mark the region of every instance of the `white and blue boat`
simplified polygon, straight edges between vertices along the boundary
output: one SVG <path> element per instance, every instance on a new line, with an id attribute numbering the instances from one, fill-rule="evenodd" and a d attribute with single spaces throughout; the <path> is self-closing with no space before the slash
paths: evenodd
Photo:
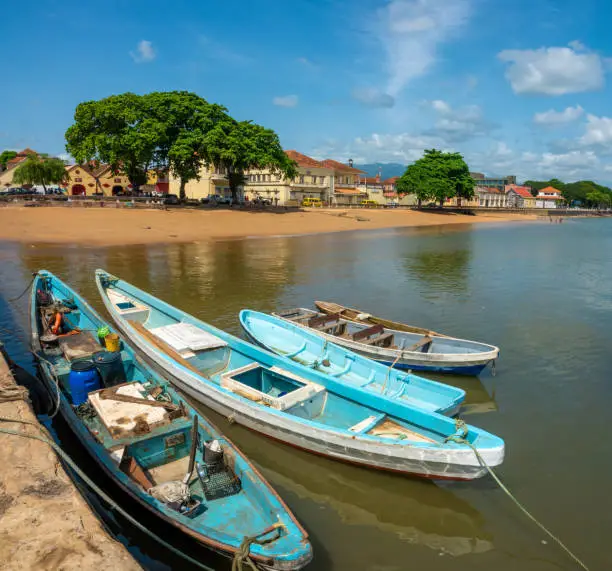
<path id="1" fill-rule="evenodd" d="M 242 552 L 243 542 L 256 537 L 257 541 L 251 544 L 249 556 L 259 570 L 299 570 L 312 560 L 312 550 L 307 534 L 277 494 L 242 453 L 209 422 L 201 416 L 180 396 L 170 383 L 139 359 L 129 345 L 113 336 L 117 351 L 104 351 L 98 334 L 115 334 L 102 319 L 78 294 L 48 271 L 39 271 L 34 279 L 31 300 L 31 331 L 33 348 L 39 359 L 41 375 L 65 420 L 100 468 L 126 493 L 155 518 L 169 524 L 171 533 L 187 536 L 209 549 L 231 558 Z"/>
<path id="2" fill-rule="evenodd" d="M 490 466 L 498 466 L 504 458 L 504 441 L 474 426 L 464 426 L 443 415 L 423 409 L 384 394 L 377 394 L 274 354 L 207 324 L 102 270 L 96 270 L 96 281 L 104 303 L 120 329 L 140 350 L 147 360 L 172 378 L 176 386 L 200 402 L 233 421 L 283 443 L 335 459 L 368 467 L 436 479 L 469 480 L 486 475 L 486 470 L 474 451 Z"/>
<path id="3" fill-rule="evenodd" d="M 373 324 L 360 322 L 344 317 L 343 312 L 331 313 L 320 313 L 302 307 L 273 314 L 304 329 L 309 330 L 326 341 L 339 345 L 368 358 L 396 368 L 476 376 L 480 374 L 487 365 L 495 362 L 499 355 L 499 349 L 494 346 L 478 342 L 439 335 L 432 332 L 420 332 L 394 329 L 381 322 Z"/>
<path id="4" fill-rule="evenodd" d="M 397 370 L 362 356 L 333 343 L 298 325 L 275 316 L 249 310 L 242 310 L 240 314 L 240 322 L 247 335 L 256 343 L 270 351 L 351 386 L 359 387 L 366 393 L 380 395 L 429 411 L 453 416 L 458 413 L 466 394 L 462 389 L 414 375 L 410 372 Z"/>

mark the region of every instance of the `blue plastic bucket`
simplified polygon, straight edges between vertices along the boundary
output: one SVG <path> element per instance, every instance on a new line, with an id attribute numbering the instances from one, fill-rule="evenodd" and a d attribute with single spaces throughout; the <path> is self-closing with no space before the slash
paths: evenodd
<path id="1" fill-rule="evenodd" d="M 71 370 L 69 376 L 69 385 L 73 404 L 77 406 L 87 401 L 88 393 L 102 388 L 99 374 L 93 362 L 85 360 L 83 361 L 76 361 L 71 364 Z"/>

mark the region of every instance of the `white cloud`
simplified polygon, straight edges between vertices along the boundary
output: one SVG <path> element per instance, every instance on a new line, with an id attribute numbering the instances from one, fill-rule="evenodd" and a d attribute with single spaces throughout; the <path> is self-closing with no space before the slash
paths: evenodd
<path id="1" fill-rule="evenodd" d="M 600 117 L 589 114 L 587 117 L 587 122 L 584 135 L 579 140 L 580 145 L 609 145 L 612 141 L 612 118 L 606 117 Z"/>
<path id="2" fill-rule="evenodd" d="M 482 109 L 476 105 L 470 105 L 457 108 L 453 108 L 450 104 L 442 100 L 434 100 L 426 103 L 437 113 L 438 117 L 434 124 L 436 134 L 441 135 L 447 142 L 459 142 L 475 136 L 487 134 L 491 129 L 491 125 L 483 118 Z"/>
<path id="3" fill-rule="evenodd" d="M 144 63 L 149 62 L 154 60 L 156 56 L 156 53 L 151 42 L 147 40 L 141 40 L 137 46 L 136 52 L 130 51 L 130 55 L 136 63 Z"/>
<path id="4" fill-rule="evenodd" d="M 352 92 L 352 97 L 356 100 L 365 105 L 370 107 L 383 108 L 389 108 L 394 106 L 395 100 L 392 96 L 387 93 L 382 92 L 374 88 L 355 88 Z"/>
<path id="5" fill-rule="evenodd" d="M 552 109 L 545 112 L 537 113 L 534 116 L 534 123 L 542 125 L 558 125 L 572 122 L 580 118 L 584 114 L 584 110 L 579 104 L 575 107 L 568 107 L 562 111 L 559 112 Z"/>
<path id="6" fill-rule="evenodd" d="M 274 97 L 272 101 L 274 105 L 287 108 L 292 108 L 297 106 L 299 102 L 299 99 L 297 95 L 288 95 L 286 96 L 278 96 Z"/>
<path id="7" fill-rule="evenodd" d="M 600 56 L 594 53 L 576 49 L 576 45 L 573 41 L 573 47 L 556 47 L 542 48 L 535 50 L 505 50 L 498 54 L 499 59 L 510 64 L 506 72 L 506 77 L 510 83 L 514 92 L 518 94 L 530 93 L 534 94 L 557 95 L 595 90 L 601 88 L 604 83 L 604 67 Z"/>
<path id="8" fill-rule="evenodd" d="M 455 36 L 466 23 L 470 15 L 472 0 L 392 0 L 379 10 L 375 33 L 383 44 L 387 55 L 387 72 L 389 77 L 386 92 L 395 98 L 410 81 L 422 75 L 435 63 L 439 46 Z"/>

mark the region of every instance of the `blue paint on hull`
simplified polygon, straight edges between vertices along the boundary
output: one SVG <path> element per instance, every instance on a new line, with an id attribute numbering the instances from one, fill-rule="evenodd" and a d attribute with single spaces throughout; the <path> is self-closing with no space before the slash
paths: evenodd
<path id="1" fill-rule="evenodd" d="M 458 375 L 477 376 L 488 366 L 488 363 L 484 364 L 459 366 L 446 366 L 448 367 L 433 365 L 408 364 L 398 363 L 395 368 L 403 370 L 414 370 L 447 373 Z M 392 366 L 391 362 L 380 360 L 376 361 L 387 366 Z"/>

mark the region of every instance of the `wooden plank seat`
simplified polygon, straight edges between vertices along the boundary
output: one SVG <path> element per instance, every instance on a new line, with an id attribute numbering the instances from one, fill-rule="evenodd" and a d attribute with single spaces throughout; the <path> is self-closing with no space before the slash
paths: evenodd
<path id="1" fill-rule="evenodd" d="M 335 323 L 334 326 L 338 324 L 340 318 L 339 314 L 333 314 L 331 315 L 326 315 L 311 317 L 308 321 L 307 325 L 311 328 L 319 330 L 330 325 Z"/>
<path id="2" fill-rule="evenodd" d="M 384 328 L 381 324 L 377 324 L 368 328 L 360 330 L 354 334 L 353 333 L 352 339 L 355 341 L 365 342 L 368 339 L 376 335 L 380 335 L 384 333 Z"/>
<path id="3" fill-rule="evenodd" d="M 404 350 L 409 351 L 416 351 L 420 349 L 422 352 L 427 353 L 430 349 L 433 342 L 433 339 L 427 335 L 409 347 Z"/>
<path id="4" fill-rule="evenodd" d="M 376 336 L 361 342 L 364 344 L 372 346 L 386 347 L 390 347 L 393 343 L 394 333 L 383 333 L 382 335 Z"/>

